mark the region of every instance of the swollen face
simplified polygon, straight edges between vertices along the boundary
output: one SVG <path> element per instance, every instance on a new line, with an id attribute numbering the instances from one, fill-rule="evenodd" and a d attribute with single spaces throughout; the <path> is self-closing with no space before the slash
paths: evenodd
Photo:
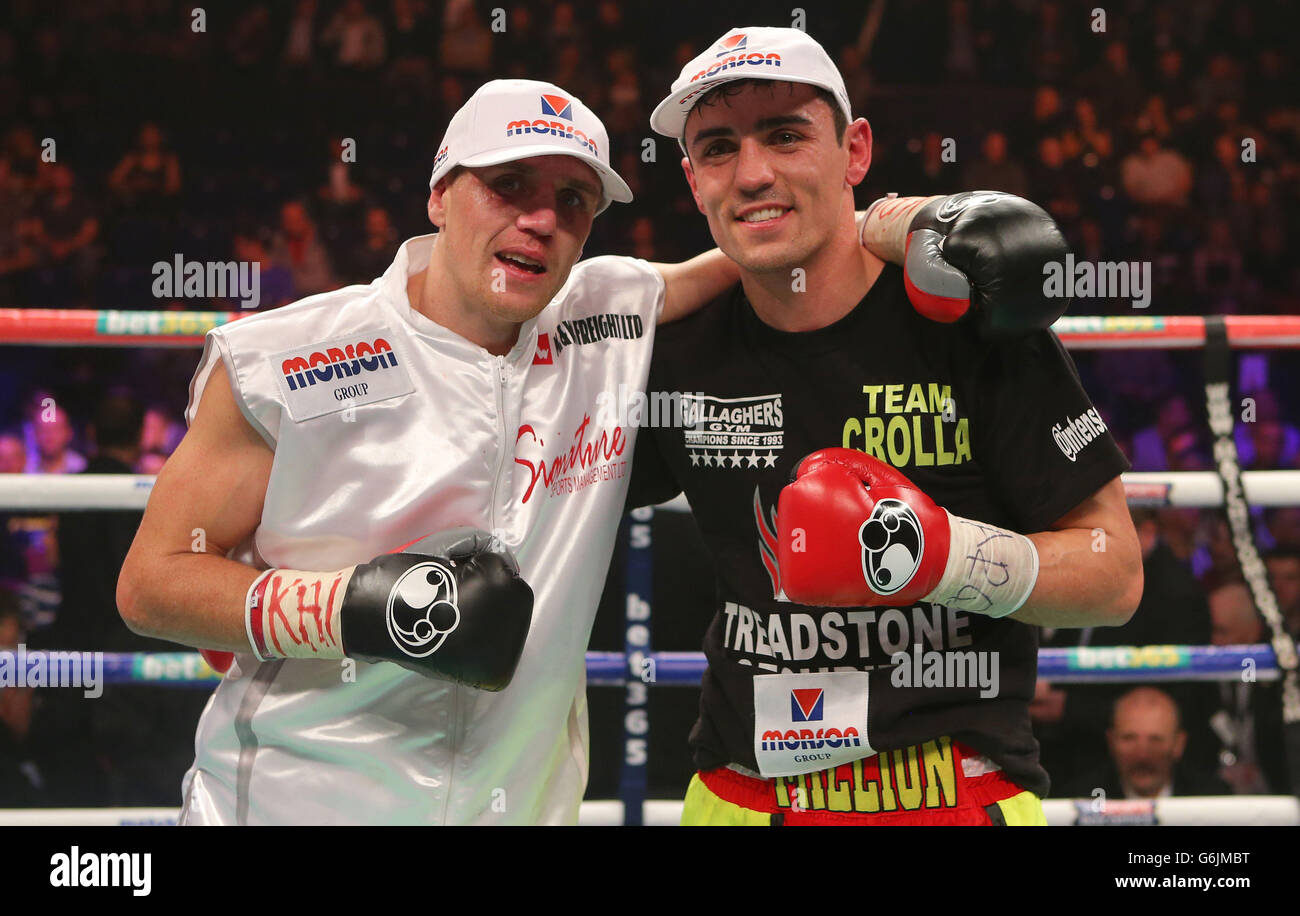
<path id="1" fill-rule="evenodd" d="M 445 245 L 444 266 L 458 296 L 467 307 L 482 308 L 498 319 L 518 323 L 536 316 L 562 288 L 588 236 L 601 196 L 600 180 L 592 168 L 569 155 L 535 157 L 495 166 L 463 170 L 447 185 L 443 197 L 440 245 Z"/>
<path id="2" fill-rule="evenodd" d="M 690 162 L 687 166 L 697 204 L 706 217 L 714 240 L 723 251 L 744 269 L 755 273 L 787 270 L 807 263 L 837 230 L 846 192 L 847 148 L 836 140 L 832 110 L 811 85 L 771 82 L 748 84 L 729 97 L 724 90 L 707 103 L 695 106 L 687 121 L 685 135 Z"/>

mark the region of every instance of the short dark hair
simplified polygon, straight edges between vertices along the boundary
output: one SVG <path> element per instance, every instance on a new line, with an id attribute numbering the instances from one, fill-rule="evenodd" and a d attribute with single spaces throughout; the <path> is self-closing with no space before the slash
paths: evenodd
<path id="1" fill-rule="evenodd" d="M 98 449 L 113 448 L 130 448 L 139 446 L 143 426 L 144 410 L 140 403 L 127 392 L 114 389 L 97 406 L 93 416 L 92 424 L 95 435 L 95 444 Z"/>
<path id="2" fill-rule="evenodd" d="M 720 84 L 706 91 L 700 98 L 692 109 L 713 104 L 741 93 L 748 85 L 763 85 L 774 89 L 774 84 L 783 81 L 751 78 L 745 78 Z M 819 86 L 812 86 L 817 96 L 831 108 L 837 143 L 842 143 L 848 124 L 847 116 L 835 97 L 831 92 Z M 687 148 L 684 123 L 682 137 L 679 138 L 683 148 Z"/>

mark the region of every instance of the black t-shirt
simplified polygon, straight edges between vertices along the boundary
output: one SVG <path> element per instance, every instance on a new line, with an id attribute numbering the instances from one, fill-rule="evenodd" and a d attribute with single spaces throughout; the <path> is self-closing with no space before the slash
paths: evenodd
<path id="1" fill-rule="evenodd" d="M 967 322 L 944 325 L 920 317 L 907 300 L 899 268 L 889 265 L 855 310 L 828 327 L 804 333 L 783 333 L 758 320 L 739 285 L 692 316 L 660 329 L 648 386 L 651 405 L 668 403 L 663 393 L 683 393 L 685 428 L 660 425 L 641 431 L 629 498 L 634 506 L 662 501 L 684 490 L 719 575 L 716 610 L 703 641 L 709 668 L 704 676 L 700 717 L 690 737 L 696 767 L 708 770 L 731 762 L 756 770 L 754 676 L 770 673 L 868 670 L 868 745 L 878 752 L 950 735 L 995 760 L 1016 783 L 1043 796 L 1048 785 L 1027 714 L 1036 676 L 1037 628 L 1007 618 L 995 619 L 921 602 L 910 608 L 808 608 L 781 599 L 775 555 L 775 515 L 779 495 L 800 459 L 821 448 L 839 446 L 866 451 L 894 466 L 949 512 L 1026 533 L 1043 531 L 1129 466 L 1081 386 L 1075 366 L 1053 333 L 1043 331 L 1014 342 L 982 342 Z M 998 659 L 1000 689 L 982 699 L 980 687 L 896 687 L 891 684 L 891 654 L 914 647 L 941 653 L 978 650 Z"/>

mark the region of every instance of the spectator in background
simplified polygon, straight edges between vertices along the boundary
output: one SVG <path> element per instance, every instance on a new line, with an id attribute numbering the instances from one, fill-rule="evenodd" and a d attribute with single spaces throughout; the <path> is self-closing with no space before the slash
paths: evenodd
<path id="1" fill-rule="evenodd" d="M 842 47 L 838 67 L 843 76 L 852 111 L 866 111 L 871 94 L 873 80 L 864 57 L 856 44 L 848 44 Z"/>
<path id="2" fill-rule="evenodd" d="M 1208 311 L 1216 313 L 1235 310 L 1227 307 L 1238 300 L 1242 290 L 1242 256 L 1233 238 L 1228 221 L 1219 217 L 1209 220 L 1206 239 L 1192 254 L 1192 270 L 1197 289 L 1203 296 Z"/>
<path id="3" fill-rule="evenodd" d="M 1132 507 L 1131 512 L 1142 552 L 1144 584 L 1142 599 L 1129 622 L 1125 626 L 1075 629 L 1042 628 L 1042 646 L 1205 645 L 1211 636 L 1210 613 L 1202 588 L 1189 570 L 1160 538 L 1155 509 Z M 1124 688 L 1112 685 L 1076 685 L 1061 689 L 1039 681 L 1031 714 L 1049 772 L 1062 775 L 1062 784 L 1070 784 L 1076 773 L 1096 769 L 1101 762 L 1075 750 L 1080 743 L 1100 751 L 1113 704 Z M 1214 742 L 1206 724 L 1215 702 L 1212 684 L 1172 684 L 1167 688 L 1176 703 L 1192 717 L 1193 759 L 1208 769 L 1214 758 Z"/>
<path id="4" fill-rule="evenodd" d="M 1057 220 L 1068 225 L 1079 217 L 1081 209 L 1077 188 L 1079 181 L 1079 173 L 1066 162 L 1062 143 L 1059 137 L 1050 135 L 1042 137 L 1037 146 L 1038 158 L 1032 170 L 1035 200 Z"/>
<path id="5" fill-rule="evenodd" d="M 1287 792 L 1282 731 L 1280 683 L 1244 678 L 1218 682 L 1219 701 L 1210 718 L 1210 725 L 1219 742 L 1219 777 L 1237 794 L 1256 794 L 1283 793 Z M 1213 589 L 1208 597 L 1212 618 L 1212 643 L 1217 646 L 1252 645 L 1267 641 L 1263 622 L 1256 609 L 1249 588 L 1242 581 L 1229 581 Z"/>
<path id="6" fill-rule="evenodd" d="M 1132 437 L 1133 451 L 1131 458 L 1134 471 L 1162 471 L 1170 469 L 1170 448 L 1176 434 L 1182 430 L 1193 426 L 1194 420 L 1189 404 L 1182 395 L 1165 398 L 1159 407 L 1155 424 L 1137 430 Z"/>
<path id="7" fill-rule="evenodd" d="M 17 304 L 23 297 L 20 287 L 20 276 L 37 264 L 37 252 L 31 239 L 33 226 L 28 216 L 30 197 L 13 174 L 9 158 L 0 153 L 0 215 L 0 276 L 0 304 Z"/>
<path id="8" fill-rule="evenodd" d="M 367 195 L 354 181 L 355 165 L 343 160 L 344 150 L 343 142 L 339 137 L 331 141 L 325 182 L 317 189 L 315 207 L 322 242 L 330 253 L 332 262 L 339 263 L 346 259 L 347 252 L 361 242 L 362 222 L 367 203 Z"/>
<path id="9" fill-rule="evenodd" d="M 1285 422 L 1281 406 L 1275 393 L 1270 388 L 1246 393 L 1254 403 L 1254 415 L 1252 420 L 1235 424 L 1234 437 L 1238 450 L 1240 462 L 1243 468 L 1255 470 L 1279 470 L 1291 467 L 1300 455 L 1300 431 L 1295 425 Z"/>
<path id="10" fill-rule="evenodd" d="M 655 222 L 651 217 L 642 216 L 636 218 L 633 223 L 629 235 L 629 256 L 645 259 L 647 255 L 654 255 L 658 248 L 655 236 Z"/>
<path id="11" fill-rule="evenodd" d="M 1058 137 L 1068 125 L 1060 92 L 1054 85 L 1041 85 L 1035 89 L 1030 126 L 1023 145 L 1027 147 L 1030 143 L 1037 143 L 1046 137 Z"/>
<path id="12" fill-rule="evenodd" d="M 44 192 L 36 201 L 32 216 L 32 237 L 39 261 L 38 286 L 40 294 L 48 301 L 31 305 L 68 305 L 79 295 L 84 296 L 94 276 L 98 259 L 94 244 L 99 235 L 100 224 L 93 205 L 77 188 L 76 177 L 68 166 L 56 162 L 45 166 Z"/>
<path id="13" fill-rule="evenodd" d="M 1108 124 L 1123 124 L 1134 115 L 1144 96 L 1144 91 L 1140 78 L 1130 65 L 1127 43 L 1120 39 L 1114 39 L 1107 44 L 1102 60 L 1079 79 L 1079 86 L 1087 96 L 1097 100 L 1100 111 Z"/>
<path id="14" fill-rule="evenodd" d="M 1034 21 L 1030 34 L 1028 52 L 1029 69 L 1034 79 L 1040 82 L 1054 82 L 1072 75 L 1074 70 L 1075 50 L 1063 31 L 1061 4 L 1055 0 L 1047 0 L 1034 5 Z"/>
<path id="15" fill-rule="evenodd" d="M 55 623 L 42 634 L 42 640 L 52 648 L 105 651 L 116 636 L 118 643 L 130 634 L 116 612 L 115 592 L 117 576 L 143 514 L 135 510 L 109 510 L 61 514 L 58 528 L 60 580 L 64 583 L 62 604 Z M 93 452 L 82 473 L 90 474 L 132 474 L 140 455 L 144 410 L 128 393 L 114 390 L 100 402 L 86 431 Z"/>
<path id="16" fill-rule="evenodd" d="M 386 49 L 384 27 L 378 19 L 368 13 L 363 0 L 345 0 L 321 33 L 320 42 L 324 47 L 336 46 L 335 63 L 343 70 L 368 71 L 378 69 L 385 61 Z"/>
<path id="17" fill-rule="evenodd" d="M 166 202 L 178 195 L 181 189 L 181 177 L 179 159 L 174 153 L 164 148 L 161 130 L 155 123 L 145 123 L 140 129 L 135 147 L 123 155 L 108 177 L 109 188 L 128 206 L 143 210 L 156 211 L 164 209 Z"/>
<path id="18" fill-rule="evenodd" d="M 912 193 L 920 195 L 946 194 L 956 182 L 956 168 L 954 163 L 944 161 L 944 139 L 938 132 L 930 131 L 921 138 L 911 138 L 907 144 L 907 155 L 902 166 L 903 184 Z"/>
<path id="19" fill-rule="evenodd" d="M 229 31 L 226 43 L 226 59 L 242 70 L 248 70 L 259 66 L 270 57 L 276 38 L 275 28 L 269 8 L 260 2 L 238 15 Z"/>
<path id="20" fill-rule="evenodd" d="M 1182 52 L 1176 48 L 1170 48 L 1161 52 L 1157 60 L 1157 65 L 1153 80 L 1155 91 L 1164 98 L 1166 110 L 1172 119 L 1171 129 L 1176 133 L 1184 130 L 1197 117 L 1197 109 L 1194 97 L 1184 70 L 1184 61 Z"/>
<path id="21" fill-rule="evenodd" d="M 292 272 L 282 264 L 273 260 L 260 237 L 251 233 L 237 233 L 233 239 L 233 255 L 239 261 L 259 265 L 259 309 L 277 308 L 301 297 L 294 284 Z"/>
<path id="22" fill-rule="evenodd" d="M 1106 732 L 1106 744 L 1110 759 L 1108 765 L 1075 782 L 1068 795 L 1088 798 L 1096 787 L 1102 789 L 1107 799 L 1154 799 L 1168 797 L 1228 794 L 1228 787 L 1218 778 L 1185 763 L 1183 759 L 1188 737 L 1182 728 L 1179 707 L 1164 690 L 1142 685 L 1130 690 L 1114 702 L 1110 729 Z"/>
<path id="23" fill-rule="evenodd" d="M 185 432 L 184 424 L 172 416 L 166 408 L 159 404 L 152 404 L 144 411 L 139 442 L 140 457 L 151 453 L 165 457 L 170 455 L 178 445 Z"/>
<path id="24" fill-rule="evenodd" d="M 17 584 L 27 581 L 26 545 L 27 537 L 22 525 L 22 520 L 3 512 L 0 516 L 0 581 Z M 6 430 L 0 433 L 0 474 L 25 474 L 26 460 L 26 446 L 21 432 L 16 430 Z"/>
<path id="25" fill-rule="evenodd" d="M 1265 559 L 1268 576 L 1286 626 L 1293 637 L 1300 638 L 1300 541 L 1283 541 L 1283 545 L 1269 552 Z"/>
<path id="26" fill-rule="evenodd" d="M 429 97 L 433 91 L 435 71 L 430 51 L 438 46 L 439 38 L 437 20 L 433 17 L 425 0 L 392 0 L 390 30 L 388 45 L 390 50 L 389 56 L 392 62 L 385 80 L 392 87 L 412 87 L 419 97 Z"/>
<path id="27" fill-rule="evenodd" d="M 26 447 L 21 433 L 9 430 L 0 433 L 0 473 L 9 474 L 24 473 L 26 469 Z"/>
<path id="28" fill-rule="evenodd" d="M 272 248 L 272 259 L 287 266 L 292 276 L 294 286 L 299 296 L 305 296 L 334 289 L 337 284 L 328 254 L 318 239 L 315 225 L 302 204 L 293 200 L 281 207 L 281 227 L 274 240 Z"/>
<path id="29" fill-rule="evenodd" d="M 383 274 L 392 261 L 398 240 L 398 235 L 386 210 L 381 207 L 372 207 L 366 212 L 364 240 L 354 249 L 348 281 L 355 283 L 368 283 Z"/>
<path id="30" fill-rule="evenodd" d="M 26 473 L 78 473 L 86 468 L 86 459 L 71 448 L 74 432 L 65 410 L 57 405 L 51 404 L 42 408 L 32 419 L 32 431 L 36 450 L 28 456 Z"/>
<path id="31" fill-rule="evenodd" d="M 1225 52 L 1219 52 L 1211 57 L 1205 73 L 1195 83 L 1196 102 L 1202 110 L 1214 109 L 1223 102 L 1239 103 L 1244 96 L 1243 83 L 1236 64 L 1231 55 Z"/>
<path id="32" fill-rule="evenodd" d="M 998 131 L 991 131 L 985 136 L 982 146 L 982 157 L 966 169 L 963 178 L 964 187 L 973 189 L 1002 191 L 1022 196 L 1028 196 L 1028 184 L 1024 169 L 1016 160 L 1008 158 L 1006 135 Z"/>
<path id="33" fill-rule="evenodd" d="M 439 61 L 446 70 L 478 76 L 485 74 L 492 68 L 492 34 L 482 22 L 471 0 L 447 0 L 443 14 L 443 35 L 439 50 Z M 536 39 L 524 35 L 515 36 L 532 42 Z M 577 93 L 575 88 L 565 84 L 566 88 Z M 447 112 L 454 112 L 457 108 L 447 108 Z"/>
<path id="34" fill-rule="evenodd" d="M 976 30 L 971 20 L 969 0 L 947 0 L 947 14 L 942 20 L 946 28 L 946 37 L 944 64 L 948 77 L 959 80 L 968 80 L 976 77 L 978 68 Z"/>
<path id="35" fill-rule="evenodd" d="M 1138 150 L 1125 157 L 1121 163 L 1121 181 L 1125 192 L 1131 199 L 1140 204 L 1181 208 L 1186 205 L 1192 182 L 1192 169 L 1186 159 L 1176 151 L 1162 147 L 1157 137 L 1148 133 L 1141 137 Z"/>
<path id="36" fill-rule="evenodd" d="M 45 807 L 48 803 L 44 791 L 44 779 L 33 760 L 32 749 L 28 740 L 32 715 L 33 689 L 28 687 L 0 687 L 0 808 Z M 0 586 L 0 650 L 13 650 L 25 642 L 18 598 L 8 589 Z"/>
<path id="37" fill-rule="evenodd" d="M 288 26 L 288 33 L 282 57 L 284 64 L 292 68 L 306 68 L 312 66 L 315 62 L 316 26 L 315 21 L 318 5 L 317 0 L 297 0 L 294 12 Z"/>
<path id="38" fill-rule="evenodd" d="M 150 687 L 110 686 L 92 705 L 77 691 L 52 691 L 44 697 L 32 732 L 42 770 L 47 775 L 52 804 L 85 804 L 119 806 L 176 805 L 181 777 L 193 758 L 193 728 L 207 698 L 205 691 L 161 691 Z M 108 652 L 175 651 L 177 647 L 164 641 L 143 638 L 129 631 L 116 611 L 116 586 L 121 567 L 143 514 L 137 510 L 101 510 L 62 514 L 58 527 L 60 576 L 63 586 L 62 602 L 54 624 L 33 635 L 33 648 Z M 145 431 L 143 406 L 125 390 L 112 390 L 97 405 L 86 432 L 93 449 L 84 474 L 131 474 L 140 458 L 142 441 L 160 438 L 157 419 L 153 430 Z M 82 752 L 71 756 L 65 750 L 75 744 Z"/>

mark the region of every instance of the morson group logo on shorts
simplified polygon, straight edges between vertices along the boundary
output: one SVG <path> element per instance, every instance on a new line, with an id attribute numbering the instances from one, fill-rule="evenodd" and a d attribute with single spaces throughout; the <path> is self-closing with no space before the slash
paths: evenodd
<path id="1" fill-rule="evenodd" d="M 798 750 L 813 750 L 825 748 L 862 747 L 859 731 L 854 726 L 838 727 L 813 728 L 790 728 L 783 731 L 774 729 L 766 730 L 761 734 L 761 747 L 763 751 Z M 791 724 L 821 722 L 824 718 L 824 688 L 797 688 L 790 691 Z"/>
<path id="2" fill-rule="evenodd" d="M 360 377 L 397 367 L 398 361 L 388 341 L 381 337 L 371 341 L 362 340 L 342 346 L 327 347 L 307 354 L 292 354 L 282 359 L 281 370 L 290 392 L 318 384 Z"/>

